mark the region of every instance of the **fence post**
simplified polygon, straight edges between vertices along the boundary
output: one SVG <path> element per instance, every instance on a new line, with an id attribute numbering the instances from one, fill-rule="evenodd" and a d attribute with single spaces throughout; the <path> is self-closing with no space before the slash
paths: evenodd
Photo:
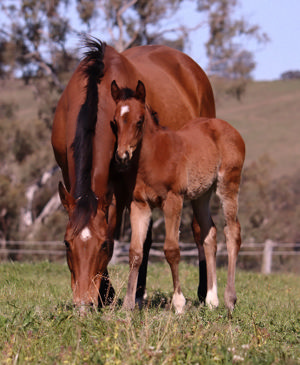
<path id="1" fill-rule="evenodd" d="M 274 242 L 270 240 L 268 240 L 265 242 L 264 251 L 263 249 L 262 265 L 261 272 L 264 274 L 270 274 L 272 269 L 272 256 L 273 252 Z"/>

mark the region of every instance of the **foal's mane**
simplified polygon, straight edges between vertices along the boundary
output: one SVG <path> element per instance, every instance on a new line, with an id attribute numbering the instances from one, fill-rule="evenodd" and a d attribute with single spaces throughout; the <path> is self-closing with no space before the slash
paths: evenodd
<path id="1" fill-rule="evenodd" d="M 91 173 L 93 157 L 93 140 L 97 120 L 98 104 L 98 85 L 104 75 L 104 64 L 103 60 L 105 51 L 106 44 L 95 38 L 84 36 L 84 41 L 87 51 L 84 53 L 85 57 L 82 62 L 82 73 L 87 78 L 86 91 L 86 98 L 80 109 L 77 119 L 77 124 L 75 136 L 72 146 L 75 165 L 75 176 L 76 174 L 75 191 L 76 207 L 72 215 L 71 220 L 74 229 L 74 233 L 77 234 L 88 224 L 92 214 L 96 215 L 97 207 L 97 199 L 91 188 Z"/>

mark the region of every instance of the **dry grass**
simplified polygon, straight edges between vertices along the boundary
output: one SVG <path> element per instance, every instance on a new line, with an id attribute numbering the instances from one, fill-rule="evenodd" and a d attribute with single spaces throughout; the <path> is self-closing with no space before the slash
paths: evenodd
<path id="1" fill-rule="evenodd" d="M 300 147 L 299 143 L 300 127 L 300 80 L 291 80 L 289 81 L 257 82 L 250 83 L 247 87 L 246 93 L 241 102 L 227 96 L 217 96 L 217 116 L 228 121 L 239 130 L 246 142 L 246 165 L 264 155 L 268 155 L 274 161 L 273 177 L 277 177 L 285 174 L 291 175 L 295 169 L 295 161 L 300 161 Z"/>

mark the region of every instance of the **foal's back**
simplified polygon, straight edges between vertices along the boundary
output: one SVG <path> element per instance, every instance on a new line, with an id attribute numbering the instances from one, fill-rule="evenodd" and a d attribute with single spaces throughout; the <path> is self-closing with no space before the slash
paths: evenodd
<path id="1" fill-rule="evenodd" d="M 241 171 L 243 165 L 245 154 L 245 147 L 244 142 L 237 130 L 224 120 L 218 119 L 196 118 L 178 131 L 171 133 L 176 133 L 182 143 L 182 147 L 180 151 L 180 158 L 177 159 L 180 173 L 175 177 L 181 180 L 185 194 L 188 199 L 194 199 L 209 189 L 217 181 L 219 176 L 224 174 L 225 171 L 237 170 Z"/>

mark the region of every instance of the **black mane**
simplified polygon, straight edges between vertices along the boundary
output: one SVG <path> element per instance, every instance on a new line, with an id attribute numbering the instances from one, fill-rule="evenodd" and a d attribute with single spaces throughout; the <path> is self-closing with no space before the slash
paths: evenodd
<path id="1" fill-rule="evenodd" d="M 76 208 L 71 218 L 75 233 L 79 233 L 88 223 L 92 214 L 96 214 L 97 208 L 97 199 L 91 188 L 91 173 L 93 157 L 93 140 L 97 120 L 98 104 L 98 85 L 104 75 L 104 64 L 103 60 L 106 44 L 95 38 L 84 37 L 85 47 L 89 48 L 85 53 L 85 57 L 83 61 L 83 73 L 87 80 L 85 101 L 82 105 L 77 118 L 77 124 L 75 138 L 72 146 L 75 165 L 76 182 L 75 185 L 75 199 L 77 199 Z"/>
<path id="2" fill-rule="evenodd" d="M 135 97 L 135 91 L 134 91 L 131 89 L 127 87 L 120 89 L 119 95 L 117 96 L 119 96 L 119 100 L 123 100 L 124 101 Z"/>

